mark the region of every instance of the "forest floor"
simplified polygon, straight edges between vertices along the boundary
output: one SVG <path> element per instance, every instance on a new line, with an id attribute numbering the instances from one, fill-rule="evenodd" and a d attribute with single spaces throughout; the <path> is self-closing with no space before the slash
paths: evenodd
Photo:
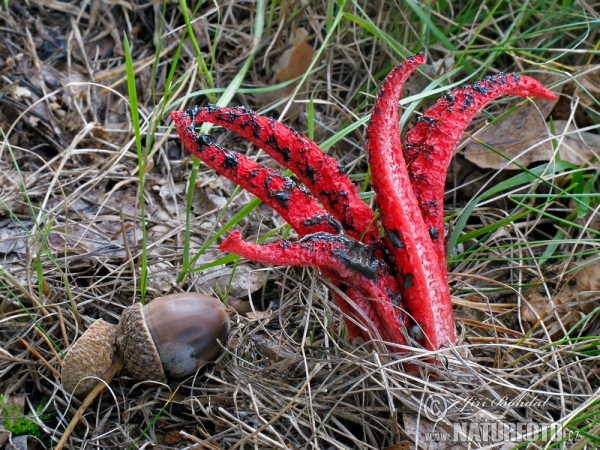
<path id="1" fill-rule="evenodd" d="M 54 448 L 64 436 L 66 448 L 309 448 L 328 449 L 597 448 L 600 442 L 600 257 L 600 184 L 598 166 L 600 147 L 600 4 L 579 1 L 441 2 L 216 0 L 212 2 L 159 1 L 125 0 L 114 1 L 4 0 L 0 8 L 0 443 L 18 448 Z M 367 202 L 374 206 L 366 153 L 366 120 L 383 77 L 402 59 L 422 51 L 427 61 L 407 83 L 401 107 L 403 131 L 446 91 L 498 72 L 516 72 L 537 78 L 560 97 L 558 101 L 506 98 L 494 102 L 473 121 L 461 141 L 447 177 L 445 206 L 449 277 L 458 342 L 431 352 L 417 345 L 402 352 L 389 352 L 379 343 L 351 340 L 329 283 L 316 268 L 266 267 L 219 251 L 216 247 L 235 228 L 248 240 L 279 239 L 290 234 L 281 216 L 191 156 L 177 136 L 169 111 L 214 103 L 242 105 L 279 120 L 310 136 L 343 164 Z M 226 353 L 186 380 L 136 382 L 127 371 L 121 371 L 88 407 L 61 387 L 61 367 L 67 350 L 97 318 L 116 324 L 124 308 L 138 301 L 191 290 L 229 300 L 235 310 Z M 282 167 L 241 137 L 217 127 L 210 131 L 215 141 L 281 172 Z M 72 430 L 66 430 L 79 408 L 84 412 Z M 481 435 L 481 421 L 497 427 Z M 551 435 L 541 436 L 539 429 L 553 424 Z"/>

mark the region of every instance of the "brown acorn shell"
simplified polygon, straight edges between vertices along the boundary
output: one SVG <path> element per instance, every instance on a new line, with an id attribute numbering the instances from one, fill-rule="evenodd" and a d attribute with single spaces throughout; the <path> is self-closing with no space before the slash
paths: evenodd
<path id="1" fill-rule="evenodd" d="M 125 366 L 132 376 L 138 380 L 153 380 L 166 382 L 166 378 L 159 355 L 157 351 L 145 321 L 141 303 L 137 303 L 125 309 L 122 314 L 117 329 L 117 346 Z"/>
<path id="2" fill-rule="evenodd" d="M 115 357 L 116 327 L 101 319 L 97 319 L 88 329 L 73 345 L 64 359 L 62 367 L 62 384 L 64 389 L 80 397 L 84 397 L 98 383 L 98 379 L 108 373 Z"/>

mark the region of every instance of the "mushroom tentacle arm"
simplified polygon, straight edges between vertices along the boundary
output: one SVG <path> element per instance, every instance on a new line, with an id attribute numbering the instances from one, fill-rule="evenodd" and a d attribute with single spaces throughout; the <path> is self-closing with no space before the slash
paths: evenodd
<path id="1" fill-rule="evenodd" d="M 428 109 L 424 113 L 406 135 L 403 148 L 404 157 L 408 168 L 413 191 L 419 205 L 426 227 L 430 232 L 435 250 L 444 276 L 446 272 L 446 251 L 444 243 L 444 229 L 443 225 L 444 215 L 443 207 L 445 180 L 451 159 L 461 137 L 471 120 L 485 107 L 494 100 L 504 95 L 533 96 L 553 100 L 557 99 L 556 95 L 550 91 L 538 81 L 530 77 L 513 73 L 509 74 L 500 73 L 493 76 L 487 76 L 472 85 L 461 87 L 447 93 Z"/>
<path id="2" fill-rule="evenodd" d="M 194 124 L 209 122 L 224 127 L 248 139 L 271 156 L 275 160 L 292 171 L 308 188 L 323 205 L 342 225 L 348 234 L 369 244 L 375 244 L 379 239 L 373 212 L 360 197 L 358 190 L 345 172 L 344 167 L 318 147 L 316 143 L 292 128 L 270 118 L 257 115 L 255 112 L 243 107 L 222 108 L 211 105 L 205 108 L 196 108 L 186 111 L 187 116 L 192 118 Z"/>
<path id="3" fill-rule="evenodd" d="M 372 249 L 365 245 L 343 235 L 334 235 L 326 233 L 316 233 L 297 241 L 284 240 L 273 243 L 261 243 L 257 244 L 244 241 L 240 232 L 236 230 L 232 232 L 218 249 L 232 252 L 251 260 L 265 264 L 280 265 L 318 266 L 329 278 L 348 285 L 347 295 L 360 307 L 376 326 L 378 334 L 389 341 L 406 345 L 402 332 L 401 310 L 393 301 L 389 294 L 395 286 L 394 279 L 384 273 L 380 274 L 378 268 L 380 261 L 376 258 Z"/>
<path id="4" fill-rule="evenodd" d="M 323 231 L 337 234 L 338 226 L 333 217 L 320 205 L 315 197 L 303 186 L 299 186 L 292 180 L 258 163 L 241 153 L 229 150 L 211 141 L 209 136 L 200 135 L 193 128 L 192 119 L 185 111 L 174 111 L 172 115 L 182 140 L 189 151 L 223 176 L 235 182 L 279 213 L 301 236 L 312 233 Z"/>

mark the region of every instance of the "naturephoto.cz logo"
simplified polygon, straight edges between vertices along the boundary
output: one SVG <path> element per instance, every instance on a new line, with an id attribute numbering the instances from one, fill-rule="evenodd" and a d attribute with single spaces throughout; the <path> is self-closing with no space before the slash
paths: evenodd
<path id="1" fill-rule="evenodd" d="M 428 419 L 437 424 L 440 420 L 447 419 L 452 425 L 452 433 L 446 428 L 436 426 L 437 431 L 426 432 L 426 441 L 449 442 L 471 442 L 486 443 L 509 442 L 541 441 L 545 442 L 562 440 L 573 437 L 573 433 L 560 424 L 554 423 L 512 422 L 500 420 L 480 407 L 491 406 L 477 402 L 477 412 L 466 418 L 464 414 L 468 404 L 471 410 L 475 402 L 468 400 L 461 402 L 459 407 L 451 403 L 443 396 L 436 394 L 429 394 L 424 399 L 422 406 L 422 412 Z M 457 420 L 452 421 L 454 415 Z"/>

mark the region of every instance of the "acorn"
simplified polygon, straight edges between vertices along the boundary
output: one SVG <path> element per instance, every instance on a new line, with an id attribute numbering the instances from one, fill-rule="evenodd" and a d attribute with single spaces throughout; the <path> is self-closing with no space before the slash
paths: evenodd
<path id="1" fill-rule="evenodd" d="M 179 378 L 194 374 L 199 367 L 217 357 L 226 343 L 230 328 L 229 311 L 219 299 L 196 293 L 179 293 L 158 298 L 144 305 L 137 303 L 124 310 L 116 327 L 100 319 L 93 324 L 73 346 L 65 358 L 62 370 L 63 388 L 80 396 L 86 395 L 96 383 L 96 379 L 84 377 L 104 377 L 117 354 L 133 377 L 139 380 L 153 380 L 166 382 L 167 376 Z"/>

